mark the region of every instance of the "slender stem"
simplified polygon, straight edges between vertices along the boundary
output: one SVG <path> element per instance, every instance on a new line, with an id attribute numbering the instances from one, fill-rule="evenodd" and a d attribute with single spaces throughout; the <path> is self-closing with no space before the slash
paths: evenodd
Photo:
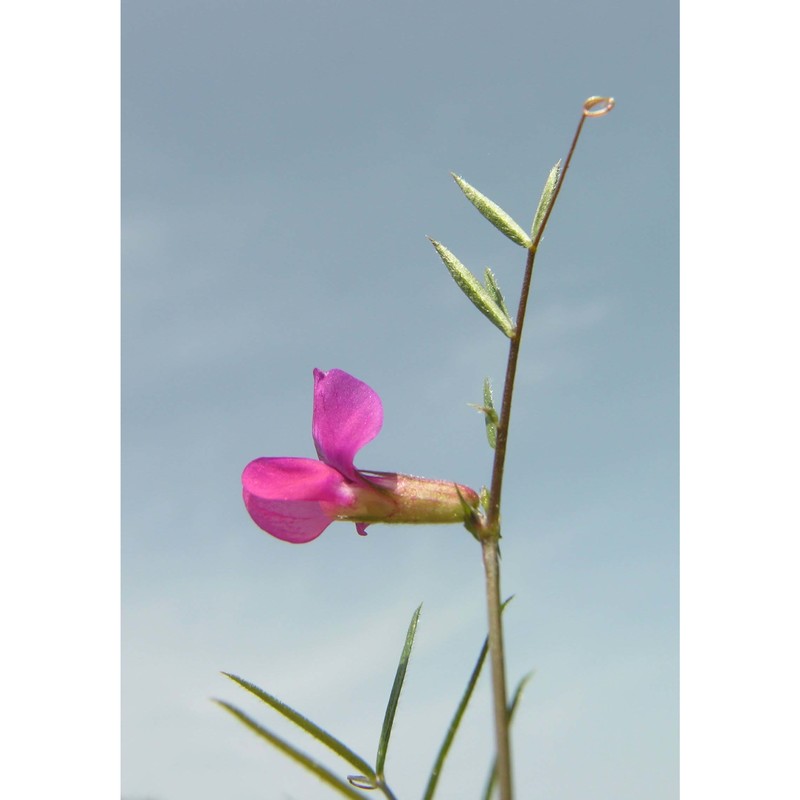
<path id="1" fill-rule="evenodd" d="M 398 800 L 394 794 L 384 782 L 383 779 L 380 779 L 377 788 L 379 788 L 387 799 L 388 800 Z"/>
<path id="2" fill-rule="evenodd" d="M 535 239 L 529 248 L 521 290 L 514 335 L 511 339 L 510 345 L 500 413 L 497 425 L 496 443 L 486 527 L 494 535 L 499 535 L 500 504 L 513 392 L 518 358 L 537 249 L 561 189 L 589 109 L 585 105 L 551 201 L 543 218 Z"/>
<path id="3" fill-rule="evenodd" d="M 524 274 L 514 336 L 510 343 L 501 407 L 497 425 L 495 452 L 490 492 L 490 503 L 487 513 L 487 529 L 499 538 L 500 504 L 514 384 L 528 297 L 531 284 L 536 250 L 534 245 L 529 249 Z"/>
<path id="4" fill-rule="evenodd" d="M 513 800 L 513 790 L 505 668 L 500 592 L 499 542 L 500 536 L 500 505 L 515 377 L 536 252 L 543 233 L 562 186 L 586 117 L 604 115 L 614 107 L 612 98 L 590 98 L 584 105 L 583 111 L 557 184 L 537 234 L 528 251 L 514 333 L 511 338 L 500 412 L 497 424 L 496 440 L 489 501 L 486 518 L 480 531 L 486 586 L 488 622 L 497 754 L 497 773 L 501 800 Z M 598 111 L 592 110 L 602 102 L 605 107 Z"/>
<path id="5" fill-rule="evenodd" d="M 501 618 L 499 544 L 498 537 L 487 537 L 482 540 L 482 551 L 486 582 L 487 605 L 489 625 L 489 650 L 492 672 L 492 680 L 496 742 L 496 767 L 501 800 L 512 800 L 513 792 L 510 740 L 506 699 L 507 695 L 505 676 L 503 633 Z"/>

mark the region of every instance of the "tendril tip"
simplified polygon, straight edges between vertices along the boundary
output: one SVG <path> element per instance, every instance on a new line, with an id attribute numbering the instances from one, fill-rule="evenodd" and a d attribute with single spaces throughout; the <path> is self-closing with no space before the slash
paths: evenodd
<path id="1" fill-rule="evenodd" d="M 583 112 L 585 117 L 595 117 L 602 116 L 610 112 L 615 107 L 615 100 L 610 97 L 602 97 L 594 96 L 587 99 L 583 105 Z"/>

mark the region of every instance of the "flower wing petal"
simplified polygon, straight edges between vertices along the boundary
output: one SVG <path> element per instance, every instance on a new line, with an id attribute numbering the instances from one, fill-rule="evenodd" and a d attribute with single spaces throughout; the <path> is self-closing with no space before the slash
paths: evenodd
<path id="1" fill-rule="evenodd" d="M 327 372 L 314 369 L 314 403 L 312 433 L 317 452 L 321 460 L 337 470 L 350 480 L 361 483 L 362 479 L 353 464 L 354 455 L 378 434 L 382 426 L 383 418 L 382 404 L 378 394 L 365 383 L 339 369 L 333 369 Z"/>
<path id="2" fill-rule="evenodd" d="M 337 516 L 337 511 L 349 507 L 353 501 L 345 480 L 338 471 L 319 461 L 300 458 L 259 458 L 248 464 L 242 475 L 243 495 L 245 505 L 253 521 L 263 530 L 280 539 L 294 543 L 303 543 L 316 539 Z"/>

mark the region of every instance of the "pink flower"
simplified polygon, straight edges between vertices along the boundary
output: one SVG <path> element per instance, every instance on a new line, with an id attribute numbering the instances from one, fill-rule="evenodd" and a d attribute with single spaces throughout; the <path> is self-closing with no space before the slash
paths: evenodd
<path id="1" fill-rule="evenodd" d="M 271 535 L 288 542 L 301 543 L 315 539 L 335 520 L 355 521 L 358 534 L 366 535 L 366 526 L 376 522 L 395 523 L 438 523 L 465 522 L 468 512 L 465 505 L 476 510 L 480 499 L 472 489 L 453 483 L 393 473 L 359 471 L 352 463 L 356 453 L 379 434 L 383 420 L 382 401 L 370 387 L 342 370 L 334 369 L 327 372 L 315 369 L 312 433 L 319 460 L 285 457 L 256 459 L 246 466 L 242 476 L 244 503 L 254 522 Z"/>

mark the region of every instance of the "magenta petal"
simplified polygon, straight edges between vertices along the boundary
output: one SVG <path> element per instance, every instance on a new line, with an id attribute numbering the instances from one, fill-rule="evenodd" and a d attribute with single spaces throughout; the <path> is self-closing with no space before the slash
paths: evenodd
<path id="1" fill-rule="evenodd" d="M 338 510 L 348 508 L 353 501 L 345 480 L 338 471 L 319 461 L 299 458 L 259 458 L 247 465 L 242 475 L 243 497 L 248 512 L 258 526 L 275 537 L 292 543 L 305 543 L 318 537 L 337 516 Z"/>
<path id="2" fill-rule="evenodd" d="M 380 398 L 368 385 L 338 368 L 326 372 L 314 369 L 314 406 L 312 426 L 312 433 L 318 455 L 322 461 L 338 470 L 352 481 L 363 482 L 352 462 L 356 453 L 379 433 L 383 420 L 383 410 Z"/>

